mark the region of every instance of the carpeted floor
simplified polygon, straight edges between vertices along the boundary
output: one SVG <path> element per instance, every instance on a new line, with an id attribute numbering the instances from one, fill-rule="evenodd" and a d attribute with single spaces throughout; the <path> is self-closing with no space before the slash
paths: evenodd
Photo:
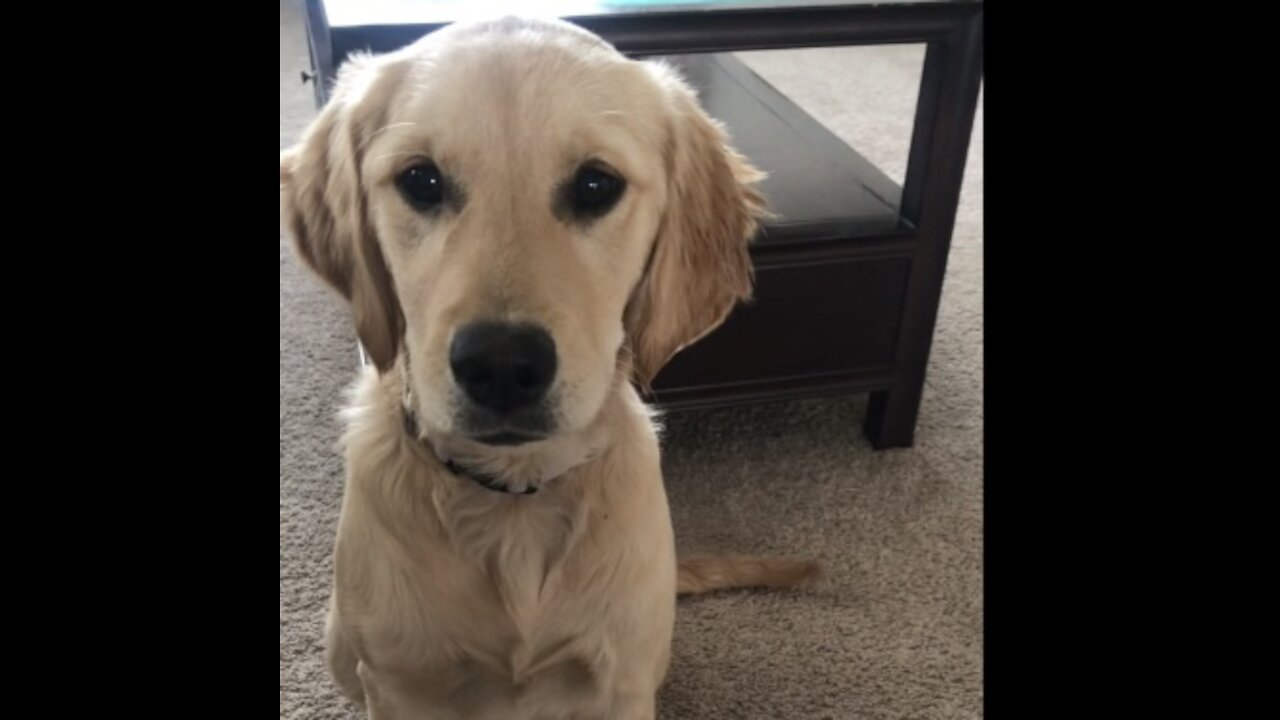
<path id="1" fill-rule="evenodd" d="M 660 699 L 660 717 L 668 719 L 976 718 L 982 716 L 982 340 L 982 114 L 979 110 L 914 449 L 874 452 L 859 433 L 866 397 L 845 397 L 671 416 L 663 461 L 680 549 L 801 554 L 820 558 L 827 576 L 811 588 L 791 593 L 734 593 L 680 601 L 671 671 Z M 354 336 L 340 302 L 304 273 L 283 240 L 280 244 L 280 603 L 281 719 L 359 718 L 335 692 L 324 669 L 321 636 L 331 570 L 330 552 L 340 500 L 342 468 L 335 446 L 339 428 L 335 413 L 357 362 Z M 763 75 L 899 181 L 903 172 L 923 48 L 905 46 L 752 53 L 745 58 Z M 281 148 L 291 144 L 314 113 L 310 86 L 298 81 L 308 59 L 299 0 L 281 0 Z"/>

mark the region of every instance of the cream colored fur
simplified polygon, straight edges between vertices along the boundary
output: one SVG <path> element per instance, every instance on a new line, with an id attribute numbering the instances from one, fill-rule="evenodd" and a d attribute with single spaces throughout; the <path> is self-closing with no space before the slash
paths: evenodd
<path id="1" fill-rule="evenodd" d="M 809 563 L 753 558 L 696 558 L 677 565 L 654 420 L 632 383 L 646 384 L 673 353 L 715 328 L 752 287 L 747 247 L 763 202 L 751 186 L 760 175 L 732 150 L 679 76 L 663 66 L 627 60 L 594 36 L 562 22 L 509 19 L 448 27 L 399 52 L 349 62 L 328 104 L 299 145 L 281 156 L 282 213 L 301 258 L 350 302 L 357 331 L 375 363 L 359 380 L 345 413 L 347 482 L 335 551 L 335 579 L 327 632 L 330 669 L 345 695 L 366 705 L 373 719 L 653 719 L 655 695 L 667 671 L 677 592 L 796 583 L 814 572 Z M 458 419 L 462 398 L 451 377 L 446 349 L 456 328 L 475 320 L 531 321 L 550 331 L 560 360 L 553 387 L 557 428 L 548 438 L 510 448 L 472 441 Z M 626 179 L 627 188 L 616 208 L 590 223 L 568 222 L 555 211 L 556 188 L 587 159 L 602 161 Z M 465 199 L 448 211 L 425 215 L 402 201 L 393 180 L 410 163 L 431 159 L 459 186 Z M 535 495 L 498 494 L 450 473 L 442 458 L 496 475 L 513 490 L 536 488 Z M 406 433 L 404 397 L 418 420 L 416 437 Z"/>

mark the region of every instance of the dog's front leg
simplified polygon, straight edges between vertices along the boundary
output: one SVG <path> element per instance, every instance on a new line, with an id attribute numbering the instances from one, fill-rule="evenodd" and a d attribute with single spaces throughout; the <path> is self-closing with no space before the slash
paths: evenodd
<path id="1" fill-rule="evenodd" d="M 641 694 L 621 695 L 615 698 L 608 720 L 656 720 L 656 693 Z"/>
<path id="2" fill-rule="evenodd" d="M 326 659 L 330 673 L 339 689 L 348 699 L 360 705 L 365 705 L 365 692 L 358 671 L 359 661 L 351 645 L 336 608 L 334 600 L 331 600 L 326 622 Z"/>

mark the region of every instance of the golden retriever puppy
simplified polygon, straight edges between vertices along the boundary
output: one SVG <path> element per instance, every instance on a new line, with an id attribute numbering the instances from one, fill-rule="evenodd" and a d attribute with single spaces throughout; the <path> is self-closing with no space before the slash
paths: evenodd
<path id="1" fill-rule="evenodd" d="M 694 558 L 677 565 L 653 416 L 632 385 L 645 384 L 674 353 L 716 327 L 752 287 L 748 245 L 763 205 L 752 185 L 761 176 L 733 151 L 682 80 L 662 65 L 628 60 L 597 37 L 564 22 L 507 19 L 449 26 L 398 52 L 348 61 L 326 106 L 297 146 L 281 154 L 282 220 L 303 261 L 349 301 L 359 337 L 373 364 L 360 379 L 345 415 L 346 486 L 338 532 L 327 644 L 329 666 L 338 686 L 377 720 L 654 718 L 655 696 L 668 667 L 677 592 L 798 582 L 814 570 L 810 563 L 752 558 Z"/>

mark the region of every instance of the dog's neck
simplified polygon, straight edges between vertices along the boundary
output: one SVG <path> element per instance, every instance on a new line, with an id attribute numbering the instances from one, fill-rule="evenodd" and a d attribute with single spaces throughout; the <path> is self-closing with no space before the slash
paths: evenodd
<path id="1" fill-rule="evenodd" d="M 599 418 L 584 430 L 549 439 L 511 447 L 493 447 L 463 437 L 439 435 L 426 432 L 418 422 L 407 357 L 402 353 L 400 361 L 401 371 L 401 410 L 406 434 L 430 456 L 460 480 L 472 482 L 490 491 L 518 495 L 532 495 L 541 487 L 563 476 L 597 456 L 608 444 L 606 424 Z M 607 407 L 601 411 L 601 416 L 611 410 Z"/>
<path id="2" fill-rule="evenodd" d="M 517 490 L 501 478 L 469 467 L 447 457 L 437 450 L 429 438 L 424 437 L 418 425 L 415 412 L 411 403 L 411 396 L 407 396 L 401 406 L 405 431 L 413 441 L 421 444 L 452 474 L 460 478 L 469 479 L 485 489 L 500 493 L 517 494 L 534 494 L 538 486 L 531 484 L 521 490 Z"/>

